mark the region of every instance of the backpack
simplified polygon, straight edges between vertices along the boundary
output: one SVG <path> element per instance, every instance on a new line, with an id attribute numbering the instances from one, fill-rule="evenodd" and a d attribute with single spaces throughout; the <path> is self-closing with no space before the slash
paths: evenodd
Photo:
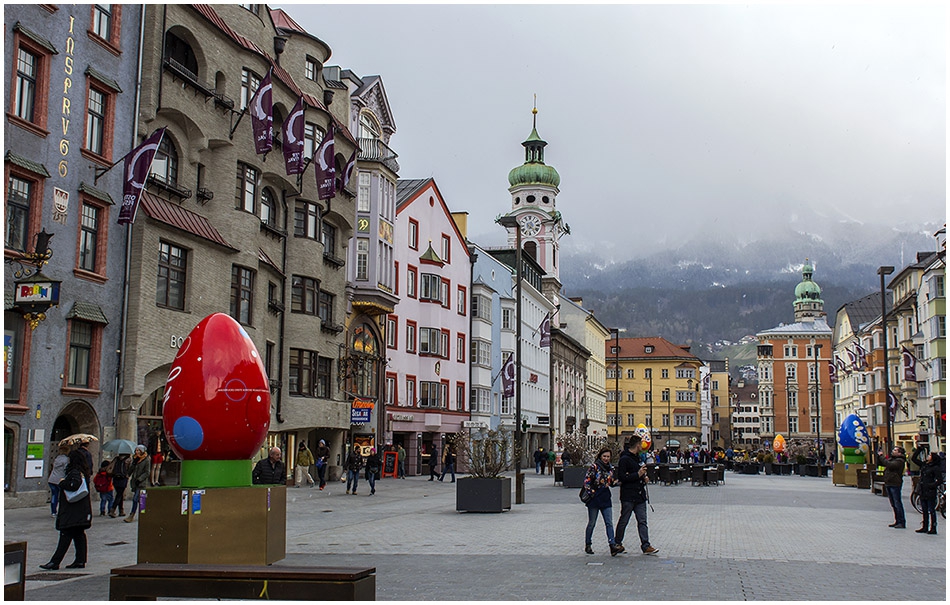
<path id="1" fill-rule="evenodd" d="M 93 481 L 96 491 L 102 493 L 109 492 L 113 490 L 112 480 L 111 479 L 106 471 L 100 471 L 95 477 Z"/>

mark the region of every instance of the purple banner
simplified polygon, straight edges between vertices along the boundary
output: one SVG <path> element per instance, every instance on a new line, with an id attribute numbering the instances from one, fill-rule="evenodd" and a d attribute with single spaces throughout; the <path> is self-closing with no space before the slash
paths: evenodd
<path id="1" fill-rule="evenodd" d="M 512 397 L 515 393 L 516 371 L 514 360 L 514 354 L 510 353 L 508 358 L 502 368 L 502 375 L 503 395 L 506 397 Z"/>
<path id="2" fill-rule="evenodd" d="M 296 104 L 283 124 L 282 140 L 286 171 L 287 175 L 299 174 L 303 172 L 304 130 L 304 112 L 303 99 L 299 98 Z"/>
<path id="3" fill-rule="evenodd" d="M 550 347 L 551 318 L 550 314 L 547 313 L 540 326 L 540 340 L 539 347 Z"/>
<path id="4" fill-rule="evenodd" d="M 344 168 L 342 178 L 337 180 L 337 192 L 338 192 L 344 189 L 350 180 L 356 164 L 357 153 L 354 149 L 354 151 Z"/>
<path id="5" fill-rule="evenodd" d="M 902 354 L 904 374 L 904 381 L 917 382 L 916 371 L 916 359 L 912 352 L 902 345 Z"/>
<path id="6" fill-rule="evenodd" d="M 267 75 L 263 78 L 257 90 L 249 103 L 249 111 L 251 115 L 253 132 L 255 141 L 255 150 L 257 154 L 264 154 L 272 150 L 273 144 L 272 88 L 271 72 L 269 70 Z"/>
<path id="7" fill-rule="evenodd" d="M 118 224 L 132 224 L 135 218 L 141 193 L 150 172 L 152 162 L 167 128 L 163 127 L 156 131 L 141 144 L 130 152 L 125 158 L 124 167 L 125 180 L 122 205 L 119 213 Z"/>
<path id="8" fill-rule="evenodd" d="M 335 179 L 335 152 L 333 134 L 333 126 L 331 122 L 325 137 L 317 151 L 314 158 L 315 164 L 315 176 L 318 189 L 318 199 L 323 200 L 334 197 L 336 184 Z"/>

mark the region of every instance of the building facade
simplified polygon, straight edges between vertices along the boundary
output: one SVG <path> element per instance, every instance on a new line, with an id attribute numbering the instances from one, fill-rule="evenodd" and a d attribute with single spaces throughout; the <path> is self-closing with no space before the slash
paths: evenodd
<path id="1" fill-rule="evenodd" d="M 702 389 L 704 399 L 708 391 L 710 407 L 710 417 L 708 441 L 704 439 L 705 446 L 709 449 L 725 449 L 731 435 L 731 419 L 732 415 L 731 404 L 731 393 L 732 379 L 729 372 L 729 359 L 705 361 L 708 368 L 708 381 L 704 379 Z"/>
<path id="2" fill-rule="evenodd" d="M 104 441 L 114 437 L 116 387 L 122 343 L 127 227 L 115 224 L 123 194 L 122 168 L 106 170 L 139 142 L 134 138 L 137 65 L 142 7 L 138 5 L 65 5 L 31 4 L 4 6 L 4 67 L 7 86 L 4 169 L 6 190 L 4 357 L 5 361 L 4 466 L 5 505 L 24 506 L 43 504 L 47 495 L 47 475 L 59 441 L 73 433 L 88 433 Z M 46 312 L 32 324 L 24 313 Z M 51 305 L 55 290 L 59 306 Z M 98 443 L 90 448 L 98 456 Z"/>
<path id="3" fill-rule="evenodd" d="M 558 314 L 564 330 L 587 349 L 590 353 L 585 370 L 585 379 L 582 410 L 577 427 L 581 432 L 590 436 L 592 441 L 598 435 L 606 435 L 607 423 L 606 394 L 606 364 L 603 344 L 610 335 L 610 330 L 596 318 L 594 311 L 586 309 L 581 298 L 567 298 L 562 300 Z"/>
<path id="4" fill-rule="evenodd" d="M 700 372 L 703 362 L 690 352 L 690 346 L 676 345 L 660 337 L 608 338 L 605 346 L 608 436 L 622 441 L 633 434 L 638 425 L 642 424 L 651 430 L 654 448 L 689 449 L 701 447 L 701 379 Z"/>
<path id="5" fill-rule="evenodd" d="M 762 428 L 758 402 L 758 386 L 754 383 L 747 383 L 740 379 L 732 391 L 732 398 L 733 406 L 731 412 L 732 432 L 731 441 L 728 447 L 738 450 L 756 451 L 762 446 L 761 432 Z"/>
<path id="6" fill-rule="evenodd" d="M 430 179 L 400 180 L 397 184 L 395 265 L 398 269 L 396 292 L 400 299 L 388 320 L 392 333 L 386 345 L 386 372 L 387 391 L 392 390 L 392 403 L 386 404 L 387 431 L 392 433 L 391 443 L 403 446 L 407 453 L 407 474 L 423 473 L 422 463 L 434 445 L 442 453 L 448 437 L 462 429 L 464 421 L 469 420 L 469 362 L 470 298 L 472 270 L 470 253 L 466 241 L 434 180 Z"/>
<path id="7" fill-rule="evenodd" d="M 802 280 L 795 288 L 794 312 L 795 322 L 759 332 L 757 355 L 759 391 L 759 406 L 762 422 L 763 446 L 780 433 L 790 443 L 807 443 L 826 454 L 835 449 L 837 429 L 835 422 L 833 392 L 826 368 L 831 354 L 831 329 L 826 322 L 820 286 L 812 280 L 813 268 L 806 258 L 802 271 Z"/>
<path id="8" fill-rule="evenodd" d="M 172 361 L 186 336 L 203 317 L 216 312 L 228 313 L 242 325 L 262 356 L 271 384 L 271 424 L 266 446 L 282 446 L 290 469 L 298 441 L 325 439 L 331 449 L 331 477 L 336 475 L 351 426 L 351 399 L 345 392 L 337 360 L 349 340 L 343 321 L 346 311 L 346 246 L 354 232 L 355 200 L 352 182 L 329 199 L 320 200 L 314 176 L 314 155 L 328 130 L 334 129 L 335 167 L 339 175 L 357 145 L 349 129 L 350 99 L 345 95 L 330 96 L 322 68 L 331 51 L 325 43 L 305 31 L 283 12 L 260 5 L 147 5 L 143 39 L 141 100 L 138 118 L 137 141 L 161 127 L 167 127 L 130 238 L 130 289 L 117 429 L 119 436 L 152 446 L 161 436 L 162 395 Z M 274 146 L 268 154 L 256 155 L 251 120 L 246 110 L 267 74 L 272 74 Z M 281 152 L 282 125 L 300 99 L 303 104 L 305 173 L 288 175 Z"/>

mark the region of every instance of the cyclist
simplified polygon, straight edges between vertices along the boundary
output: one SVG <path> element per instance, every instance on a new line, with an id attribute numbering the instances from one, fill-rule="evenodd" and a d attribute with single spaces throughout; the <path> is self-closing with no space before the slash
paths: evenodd
<path id="1" fill-rule="evenodd" d="M 929 458 L 925 461 L 923 457 L 926 449 L 921 446 L 915 449 L 912 460 L 916 464 L 920 466 L 920 477 L 918 483 L 919 494 L 923 517 L 921 528 L 915 531 L 919 533 L 937 534 L 936 505 L 938 490 L 943 481 L 939 454 L 935 452 L 930 454 Z"/>

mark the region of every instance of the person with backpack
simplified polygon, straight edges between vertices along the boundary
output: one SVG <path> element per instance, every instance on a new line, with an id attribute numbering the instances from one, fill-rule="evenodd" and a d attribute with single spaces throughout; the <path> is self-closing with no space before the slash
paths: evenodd
<path id="1" fill-rule="evenodd" d="M 584 481 L 584 489 L 592 495 L 586 502 L 588 513 L 588 521 L 585 537 L 585 553 L 594 554 L 592 547 L 592 535 L 599 515 L 604 519 L 611 557 L 622 551 L 616 545 L 612 517 L 612 503 L 610 487 L 616 483 L 615 470 L 611 463 L 611 450 L 605 446 L 599 451 L 595 460 L 588 469 Z"/>
<path id="2" fill-rule="evenodd" d="M 128 454 L 120 454 L 112 461 L 112 479 L 114 490 L 114 499 L 112 504 L 108 513 L 110 517 L 114 518 L 118 516 L 125 517 L 124 504 L 124 500 L 126 489 L 128 485 L 128 480 L 129 458 Z"/>
<path id="3" fill-rule="evenodd" d="M 110 462 L 104 460 L 101 464 L 98 473 L 94 476 L 93 484 L 100 498 L 100 511 L 99 516 L 105 516 L 112 507 L 114 500 L 114 495 L 113 480 L 109 473 Z"/>

